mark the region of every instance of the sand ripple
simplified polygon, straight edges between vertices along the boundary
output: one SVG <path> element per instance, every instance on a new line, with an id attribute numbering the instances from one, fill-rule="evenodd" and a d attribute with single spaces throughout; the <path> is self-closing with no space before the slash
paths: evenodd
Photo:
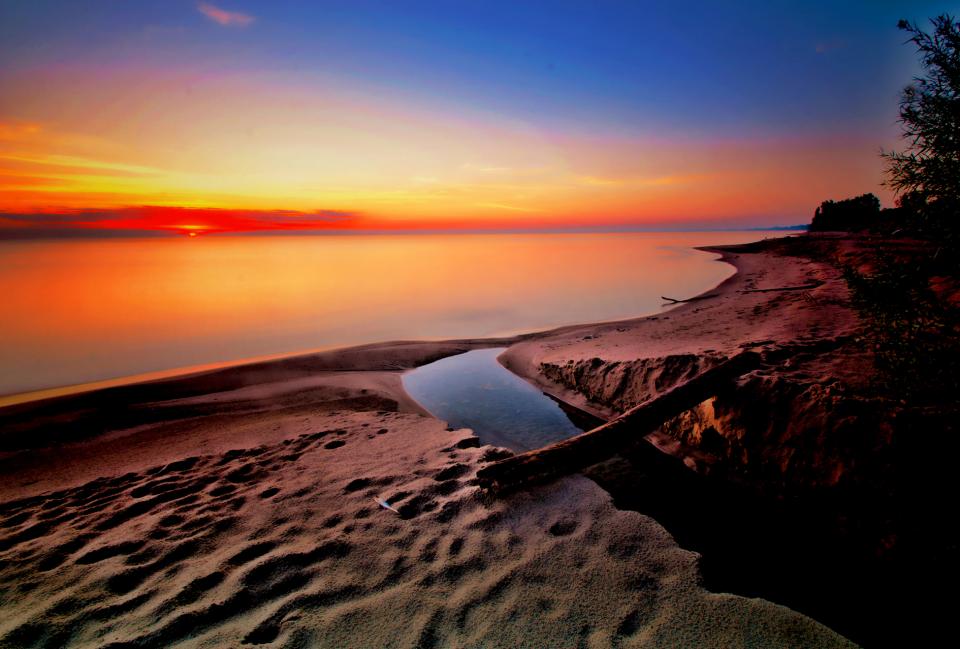
<path id="1" fill-rule="evenodd" d="M 137 647 L 266 645 L 292 647 L 606 647 L 851 646 L 835 634 L 799 614 L 763 601 L 709 593 L 698 587 L 697 556 L 678 548 L 670 536 L 650 518 L 614 509 L 607 495 L 586 478 L 574 477 L 501 501 L 487 502 L 472 484 L 477 469 L 503 452 L 479 445 L 468 431 L 447 431 L 441 423 L 415 415 L 380 412 L 330 416 L 328 427 L 274 444 L 191 457 L 141 472 L 101 478 L 77 487 L 0 505 L 0 645 L 12 647 Z M 387 498 L 400 515 L 377 506 L 374 497 Z"/>

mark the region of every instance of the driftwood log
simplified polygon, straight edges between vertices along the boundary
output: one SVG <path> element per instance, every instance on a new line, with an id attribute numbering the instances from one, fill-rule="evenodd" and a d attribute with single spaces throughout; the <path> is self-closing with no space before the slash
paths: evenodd
<path id="1" fill-rule="evenodd" d="M 525 485 L 546 482 L 575 472 L 608 458 L 622 449 L 634 444 L 663 424 L 667 420 L 693 407 L 711 397 L 733 380 L 759 367 L 762 359 L 757 352 L 743 351 L 714 367 L 656 397 L 625 412 L 615 419 L 594 429 L 543 448 L 513 456 L 490 464 L 476 473 L 480 487 L 495 493 L 505 493 Z"/>
<path id="2" fill-rule="evenodd" d="M 691 302 L 713 298 L 717 297 L 720 295 L 715 293 L 709 294 L 697 296 L 685 299 L 679 299 L 673 298 L 666 296 L 661 296 L 661 300 L 662 299 L 672 304 L 677 304 Z"/>
<path id="3" fill-rule="evenodd" d="M 765 288 L 746 289 L 739 292 L 743 293 L 760 293 L 784 291 L 793 291 L 813 289 L 823 285 L 823 281 L 817 281 L 806 284 L 793 286 Z"/>

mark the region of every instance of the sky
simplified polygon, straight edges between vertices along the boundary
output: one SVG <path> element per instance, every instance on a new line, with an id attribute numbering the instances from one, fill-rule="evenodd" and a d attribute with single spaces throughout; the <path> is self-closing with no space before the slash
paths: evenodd
<path id="1" fill-rule="evenodd" d="M 320 1 L 190 0 L 4 0 L 0 5 L 0 237 L 73 234 L 567 229 L 683 229 L 754 227 L 806 223 L 819 202 L 874 191 L 886 206 L 895 198 L 884 187 L 880 149 L 898 147 L 897 104 L 899 90 L 919 71 L 915 54 L 895 25 L 900 18 L 921 22 L 942 12 L 960 13 L 960 3 L 918 0 L 667 2 Z"/>

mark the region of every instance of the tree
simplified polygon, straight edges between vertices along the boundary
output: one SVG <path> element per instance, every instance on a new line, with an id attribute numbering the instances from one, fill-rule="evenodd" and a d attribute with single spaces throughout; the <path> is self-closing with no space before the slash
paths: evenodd
<path id="1" fill-rule="evenodd" d="M 816 210 L 810 227 L 810 231 L 853 231 L 863 229 L 877 224 L 880 213 L 880 201 L 874 194 L 870 193 L 840 201 L 826 200 Z"/>
<path id="2" fill-rule="evenodd" d="M 908 41 L 916 46 L 924 73 L 902 91 L 899 111 L 903 137 L 907 144 L 905 152 L 883 152 L 888 164 L 886 184 L 896 191 L 902 206 L 910 205 L 932 228 L 954 234 L 957 229 L 957 218 L 960 207 L 960 24 L 951 16 L 945 14 L 930 20 L 933 28 L 929 34 L 915 24 L 902 19 L 897 26 L 911 35 Z"/>

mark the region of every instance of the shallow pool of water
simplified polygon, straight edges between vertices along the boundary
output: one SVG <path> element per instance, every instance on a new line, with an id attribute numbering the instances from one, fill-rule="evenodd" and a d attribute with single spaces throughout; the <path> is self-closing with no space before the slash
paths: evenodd
<path id="1" fill-rule="evenodd" d="M 472 429 L 482 442 L 521 451 L 539 448 L 582 432 L 553 399 L 502 366 L 496 359 L 504 348 L 475 350 L 445 358 L 410 371 L 403 378 L 404 388 L 414 399 L 435 416 L 458 428 L 464 427 Z"/>

